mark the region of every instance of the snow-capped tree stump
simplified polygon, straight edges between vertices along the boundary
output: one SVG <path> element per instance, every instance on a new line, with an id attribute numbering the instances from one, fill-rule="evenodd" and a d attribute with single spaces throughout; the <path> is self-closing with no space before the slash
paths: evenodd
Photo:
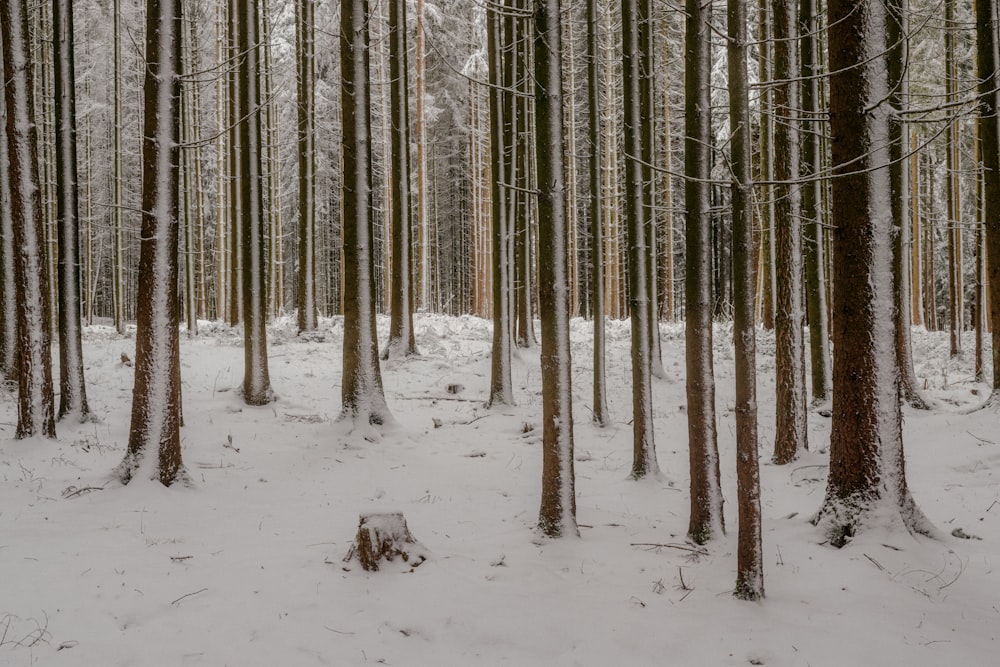
<path id="1" fill-rule="evenodd" d="M 356 558 L 366 571 L 379 571 L 381 561 L 392 561 L 398 556 L 412 567 L 418 567 L 427 557 L 427 552 L 424 546 L 412 536 L 401 511 L 389 513 L 365 513 L 360 516 L 358 532 L 355 540 L 344 559 L 345 563 Z"/>

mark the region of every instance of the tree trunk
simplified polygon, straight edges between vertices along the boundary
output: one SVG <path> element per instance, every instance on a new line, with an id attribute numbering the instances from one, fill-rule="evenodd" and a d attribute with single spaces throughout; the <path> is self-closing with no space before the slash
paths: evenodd
<path id="1" fill-rule="evenodd" d="M 16 306 L 17 296 L 15 270 L 14 221 L 12 214 L 12 183 L 10 179 L 7 133 L 7 118 L 6 95 L 0 94 L 0 381 L 15 382 L 17 377 L 17 311 Z M 2 56 L 2 39 L 0 39 L 0 56 Z"/>
<path id="2" fill-rule="evenodd" d="M 177 285 L 178 281 L 180 134 L 181 0 L 147 0 L 144 92 L 142 208 L 142 231 L 140 247 L 135 372 L 131 422 L 127 454 L 118 469 L 118 475 L 124 484 L 138 476 L 156 480 L 167 486 L 184 479 L 180 443 L 180 380 Z M 154 461 L 148 450 L 154 447 L 158 450 Z"/>
<path id="3" fill-rule="evenodd" d="M 238 51 L 243 57 L 239 60 L 238 107 L 238 126 L 240 150 L 238 157 L 240 210 L 242 217 L 239 227 L 241 232 L 242 280 L 242 308 L 243 312 L 245 371 L 243 386 L 243 398 L 248 405 L 263 405 L 269 403 L 273 397 L 269 381 L 266 334 L 267 306 L 266 272 L 264 251 L 265 243 L 265 228 L 263 198 L 264 182 L 261 165 L 262 154 L 261 127 L 259 29 L 257 6 L 258 0 L 240 0 L 237 10 Z"/>
<path id="4" fill-rule="evenodd" d="M 829 324 L 827 313 L 826 284 L 823 221 L 823 182 L 819 177 L 822 170 L 822 136 L 825 125 L 821 120 L 819 77 L 822 71 L 818 37 L 820 25 L 816 0 L 801 0 L 799 18 L 801 45 L 801 104 L 804 123 L 801 129 L 802 158 L 801 163 L 803 177 L 814 179 L 802 186 L 802 210 L 806 272 L 806 306 L 808 315 L 811 379 L 811 393 L 814 401 L 821 402 L 829 399 L 830 373 Z"/>
<path id="5" fill-rule="evenodd" d="M 72 0 L 53 0 L 53 39 L 55 74 L 56 145 L 58 214 L 58 273 L 59 291 L 58 325 L 60 358 L 60 395 L 59 418 L 75 413 L 82 421 L 89 415 L 84 377 L 81 332 L 81 316 L 77 155 L 77 136 L 73 42 L 73 19 Z"/>
<path id="6" fill-rule="evenodd" d="M 747 15 L 746 0 L 728 0 L 728 37 L 729 104 L 731 123 L 731 140 L 733 239 L 733 295 L 734 315 L 733 330 L 736 382 L 737 498 L 739 518 L 737 580 L 734 595 L 740 599 L 755 600 L 764 597 L 762 539 L 756 397 L 753 238 L 752 170 L 751 133 L 747 68 Z"/>
<path id="7" fill-rule="evenodd" d="M 834 354 L 830 469 L 826 497 L 816 519 L 834 546 L 844 546 L 869 520 L 902 522 L 910 531 L 927 532 L 931 529 L 915 504 L 906 486 L 894 327 L 891 273 L 893 253 L 889 138 L 890 126 L 889 81 L 885 56 L 887 19 L 885 0 L 829 0 L 829 40 L 831 136 L 838 138 L 832 144 L 832 216 L 834 251 L 833 340 Z"/>
<path id="8" fill-rule="evenodd" d="M 652 355 L 649 295 L 649 253 L 647 247 L 650 210 L 647 206 L 646 169 L 641 161 L 646 154 L 643 144 L 643 64 L 641 32 L 644 28 L 639 3 L 644 0 L 625 0 L 622 5 L 624 144 L 626 177 L 625 206 L 628 246 L 628 282 L 631 341 L 633 419 L 633 462 L 631 476 L 636 479 L 658 473 L 653 432 L 651 368 L 653 363 Z"/>
<path id="9" fill-rule="evenodd" d="M 790 462 L 807 449 L 806 396 L 804 382 L 804 356 L 802 328 L 802 286 L 801 191 L 796 181 L 800 174 L 799 115 L 798 84 L 793 80 L 799 73 L 795 27 L 795 3 L 791 0 L 778 0 L 772 3 L 774 38 L 774 80 L 772 95 L 775 124 L 774 136 L 775 224 L 776 290 L 777 294 L 775 317 L 776 423 L 773 460 L 780 465 Z"/>
<path id="10" fill-rule="evenodd" d="M 587 0 L 587 20 L 588 104 L 590 215 L 593 325 L 594 329 L 594 364 L 593 421 L 602 426 L 607 424 L 609 419 L 607 400 L 606 376 L 604 244 L 602 187 L 600 170 L 603 159 L 602 132 L 600 125 L 600 83 L 601 77 L 599 47 L 598 0 Z"/>
<path id="11" fill-rule="evenodd" d="M 689 449 L 690 453 L 691 511 L 688 536 L 700 545 L 724 533 L 723 499 L 721 494 L 715 411 L 715 388 L 712 353 L 711 242 L 710 173 L 711 166 L 710 81 L 711 54 L 710 43 L 711 7 L 700 0 L 686 0 L 685 79 L 685 195 L 687 212 L 685 292 L 686 318 L 685 324 Z"/>
<path id="12" fill-rule="evenodd" d="M 341 73 L 343 133 L 342 155 L 343 163 L 343 220 L 344 322 L 342 405 L 341 419 L 350 419 L 358 426 L 381 425 L 391 418 L 385 401 L 378 357 L 374 292 L 371 135 L 369 74 L 369 0 L 341 0 Z"/>
<path id="13" fill-rule="evenodd" d="M 762 88 L 760 104 L 760 176 L 764 183 L 760 188 L 761 203 L 759 212 L 761 234 L 760 238 L 761 298 L 761 324 L 765 330 L 773 330 L 775 326 L 776 295 L 775 256 L 775 194 L 773 186 L 775 165 L 774 136 L 775 124 L 773 102 L 773 62 L 772 55 L 774 47 L 772 38 L 771 10 L 769 0 L 759 0 L 758 17 L 758 58 L 759 80 L 766 86 Z"/>
<path id="14" fill-rule="evenodd" d="M 125 248 L 123 174 L 123 156 L 124 152 L 122 139 L 123 123 L 123 94 L 122 80 L 124 75 L 121 51 L 122 33 L 120 0 L 114 0 L 112 9 L 114 25 L 113 29 L 114 69 L 113 106 L 114 110 L 112 151 L 113 155 L 113 184 L 112 207 L 114 237 L 112 266 L 113 271 L 114 319 L 115 327 L 119 334 L 125 334 Z"/>
<path id="15" fill-rule="evenodd" d="M 552 537 L 578 535 L 575 513 L 571 363 L 569 332 L 569 281 L 567 255 L 568 223 L 565 194 L 565 171 L 563 155 L 563 108 L 561 55 L 560 0 L 534 0 L 536 147 L 538 178 L 539 248 L 539 294 L 542 331 L 541 352 L 543 419 L 543 476 L 539 528 L 545 534 Z"/>
<path id="16" fill-rule="evenodd" d="M 977 49 L 977 68 L 979 73 L 979 130 L 982 147 L 984 178 L 983 196 L 985 229 L 985 250 L 987 265 L 988 305 L 992 329 L 992 392 L 989 403 L 996 407 L 1000 401 L 1000 307 L 1000 133 L 998 125 L 998 111 L 1000 107 L 1000 96 L 997 91 L 997 68 L 1000 63 L 997 40 L 998 12 L 996 0 L 976 0 Z"/>
<path id="17" fill-rule="evenodd" d="M 504 48 L 498 8 L 486 8 L 490 92 L 490 120 L 492 188 L 491 196 L 492 238 L 493 255 L 492 260 L 493 336 L 490 393 L 488 404 L 513 405 L 511 370 L 511 329 L 509 283 L 510 265 L 508 239 L 509 232 L 508 201 L 510 195 L 507 186 L 508 171 L 506 167 L 506 138 L 502 87 L 505 79 L 502 75 Z"/>
<path id="18" fill-rule="evenodd" d="M 391 187 L 392 268 L 390 337 L 382 357 L 387 359 L 393 356 L 409 356 L 417 353 L 413 328 L 413 290 L 412 286 L 410 182 L 409 129 L 408 60 L 406 6 L 405 0 L 391 0 L 389 10 L 390 83 L 392 144 Z"/>
<path id="19" fill-rule="evenodd" d="M 315 73 L 315 0 L 296 0 L 295 4 L 297 68 L 297 102 L 298 189 L 298 280 L 297 284 L 298 328 L 300 332 L 313 331 L 317 326 L 316 294 L 315 203 L 315 95 L 314 91 Z"/>
<path id="20" fill-rule="evenodd" d="M 962 343 L 961 338 L 964 327 L 964 319 L 962 267 L 962 224 L 960 183 L 959 122 L 956 117 L 948 121 L 946 136 L 946 151 L 948 224 L 949 319 L 951 356 L 956 357 L 962 354 Z M 956 61 L 956 37 L 955 0 L 945 0 L 945 72 L 946 104 L 955 104 L 958 94 L 958 71 Z"/>
<path id="21" fill-rule="evenodd" d="M 3 46 L 7 136 L 13 236 L 16 298 L 18 384 L 18 418 L 16 437 L 20 439 L 38 435 L 55 438 L 54 403 L 51 369 L 49 315 L 49 297 L 45 235 L 37 160 L 37 127 L 34 120 L 31 69 L 31 55 L 29 51 L 27 6 L 25 0 L 11 0 L 0 6 Z"/>

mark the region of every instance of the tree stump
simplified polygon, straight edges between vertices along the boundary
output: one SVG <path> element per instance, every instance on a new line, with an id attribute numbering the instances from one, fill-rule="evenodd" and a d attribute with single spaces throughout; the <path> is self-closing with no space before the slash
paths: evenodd
<path id="1" fill-rule="evenodd" d="M 412 536 L 401 511 L 388 513 L 369 513 L 361 514 L 357 536 L 344 559 L 345 563 L 356 558 L 366 571 L 379 571 L 381 561 L 393 561 L 397 556 L 414 568 L 418 566 L 426 560 L 428 554 L 426 548 Z"/>

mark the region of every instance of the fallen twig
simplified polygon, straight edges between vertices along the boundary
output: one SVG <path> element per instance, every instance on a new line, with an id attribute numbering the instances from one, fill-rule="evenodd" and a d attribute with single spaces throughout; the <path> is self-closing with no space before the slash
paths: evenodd
<path id="1" fill-rule="evenodd" d="M 867 554 L 864 554 L 865 557 L 876 566 L 879 570 L 884 571 L 885 571 L 885 568 L 876 560 Z"/>
<path id="2" fill-rule="evenodd" d="M 681 550 L 693 553 L 699 555 L 708 555 L 708 551 L 702 547 L 693 547 L 685 544 L 663 543 L 631 543 L 630 546 L 637 547 L 641 547 L 650 549 L 669 548 Z"/>
<path id="3" fill-rule="evenodd" d="M 189 593 L 184 595 L 172 601 L 170 604 L 175 606 L 182 600 L 189 597 L 197 595 L 208 590 L 207 588 L 203 588 L 199 590 L 191 593 Z"/>

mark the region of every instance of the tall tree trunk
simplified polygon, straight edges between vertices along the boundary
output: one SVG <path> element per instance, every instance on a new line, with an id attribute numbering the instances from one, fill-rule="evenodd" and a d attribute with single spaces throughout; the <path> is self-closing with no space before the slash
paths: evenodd
<path id="1" fill-rule="evenodd" d="M 647 206 L 646 170 L 642 162 L 645 152 L 643 145 L 643 64 L 641 32 L 644 28 L 639 3 L 644 0 L 624 0 L 622 4 L 622 24 L 624 143 L 626 177 L 625 208 L 628 244 L 629 289 L 629 308 L 631 328 L 632 397 L 633 401 L 633 462 L 631 476 L 636 479 L 658 473 L 653 432 L 652 392 L 651 376 L 652 357 L 649 297 L 649 253 L 647 247 L 650 210 Z"/>
<path id="2" fill-rule="evenodd" d="M 539 294 L 542 331 L 541 358 L 543 417 L 543 477 L 539 527 L 544 534 L 554 536 L 578 535 L 575 513 L 571 363 L 569 332 L 569 281 L 567 255 L 568 219 L 565 195 L 565 171 L 563 155 L 563 108 L 561 55 L 560 0 L 534 0 L 536 147 L 538 175 L 539 253 Z"/>
<path id="3" fill-rule="evenodd" d="M 113 193 L 112 197 L 114 240 L 113 249 L 113 274 L 114 324 L 119 334 L 124 334 L 126 313 L 125 304 L 125 248 L 123 174 L 124 167 L 123 160 L 124 151 L 122 138 L 123 126 L 123 65 L 121 51 L 122 33 L 120 0 L 114 0 L 112 9 L 114 22 L 113 31 L 114 71 L 113 99 L 112 104 L 114 109 L 112 150 L 113 154 Z"/>
<path id="4" fill-rule="evenodd" d="M 6 94 L 0 94 L 0 380 L 13 383 L 17 377 L 17 312 L 16 305 L 17 297 L 15 269 L 14 220 L 12 214 L 12 184 L 10 177 L 7 132 L 7 117 Z M 2 59 L 2 39 L 0 39 L 0 59 Z"/>
<path id="5" fill-rule="evenodd" d="M 512 345 L 510 307 L 510 274 L 508 201 L 510 194 L 507 185 L 508 171 L 506 167 L 506 138 L 502 87 L 505 83 L 502 71 L 504 48 L 498 7 L 487 8 L 487 38 L 489 82 L 492 190 L 491 194 L 492 242 L 493 253 L 492 262 L 493 333 L 491 375 L 489 405 L 501 404 L 510 405 L 514 403 L 511 376 L 511 349 Z"/>
<path id="6" fill-rule="evenodd" d="M 608 423 L 609 417 L 607 404 L 605 322 L 604 229 L 602 187 L 600 170 L 603 160 L 602 131 L 600 125 L 600 83 L 601 77 L 599 47 L 600 32 L 598 11 L 598 0 L 587 0 L 587 17 L 588 107 L 590 212 L 592 290 L 592 304 L 594 336 L 593 422 L 603 426 Z"/>
<path id="7" fill-rule="evenodd" d="M 764 185 L 760 186 L 761 203 L 759 212 L 761 233 L 760 242 L 761 323 L 764 329 L 773 330 L 775 326 L 776 297 L 775 252 L 775 194 L 773 186 L 775 165 L 774 139 L 775 123 L 773 103 L 773 50 L 771 12 L 769 0 L 759 0 L 758 15 L 758 75 L 761 83 L 766 84 L 761 93 L 760 109 L 760 172 Z"/>
<path id="8" fill-rule="evenodd" d="M 910 187 L 911 200 L 910 204 L 911 228 L 910 240 L 911 244 L 910 265 L 912 314 L 911 319 L 912 323 L 917 326 L 925 326 L 923 273 L 922 256 L 922 236 L 920 186 L 921 180 L 917 134 L 914 129 L 910 134 Z"/>
<path id="9" fill-rule="evenodd" d="M 801 173 L 804 177 L 814 179 L 802 186 L 802 211 L 806 273 L 806 306 L 808 315 L 811 379 L 811 393 L 814 400 L 819 402 L 828 400 L 830 385 L 830 361 L 828 307 L 826 296 L 826 281 L 823 222 L 823 182 L 819 177 L 822 170 L 822 137 L 824 125 L 821 121 L 820 108 L 820 75 L 822 70 L 818 38 L 820 24 L 816 0 L 801 0 L 799 16 L 801 47 L 801 104 L 804 123 L 801 129 L 802 147 Z"/>
<path id="10" fill-rule="evenodd" d="M 686 317 L 685 325 L 688 415 L 691 492 L 691 512 L 688 535 L 701 545 L 724 532 L 723 499 L 721 495 L 715 409 L 715 388 L 712 351 L 711 238 L 710 175 L 711 164 L 710 81 L 711 55 L 710 41 L 711 5 L 698 0 L 686 0 L 685 77 L 685 195 L 687 214 L 685 241 L 686 249 L 685 293 Z"/>
<path id="11" fill-rule="evenodd" d="M 23 0 L 11 0 L 0 5 L 0 22 L 2 30 L 9 171 L 13 225 L 14 263 L 16 294 L 18 386 L 18 417 L 16 437 L 20 439 L 39 435 L 55 438 L 54 405 L 51 365 L 46 243 L 37 160 L 37 127 L 34 120 L 33 103 L 34 94 L 31 73 L 31 55 L 29 51 L 27 3 Z"/>
<path id="12" fill-rule="evenodd" d="M 239 102 L 244 94 L 240 89 L 243 84 L 241 73 L 243 62 L 250 56 L 240 49 L 239 18 L 241 0 L 228 0 L 229 14 L 229 101 L 229 197 L 229 265 L 230 279 L 229 325 L 236 327 L 243 319 L 245 258 L 242 226 L 245 219 L 243 190 L 246 186 L 243 182 L 242 157 L 248 149 L 243 142 L 242 129 L 245 125 Z"/>
<path id="13" fill-rule="evenodd" d="M 653 0 L 637 0 L 639 34 L 638 38 L 639 76 L 638 84 L 640 125 L 642 192 L 642 205 L 645 209 L 643 230 L 646 255 L 645 268 L 647 311 L 646 321 L 650 340 L 649 362 L 651 375 L 658 378 L 666 377 L 661 356 L 658 297 L 658 245 L 655 206 L 654 167 L 655 157 L 654 141 L 656 113 L 654 85 L 655 81 L 654 63 L 655 43 L 653 27 Z"/>
<path id="14" fill-rule="evenodd" d="M 392 143 L 391 188 L 392 268 L 390 337 L 382 358 L 417 354 L 413 328 L 412 250 L 411 237 L 410 157 L 408 63 L 406 0 L 391 0 L 389 8 L 390 92 Z"/>
<path id="15" fill-rule="evenodd" d="M 737 498 L 739 517 L 737 579 L 734 595 L 740 599 L 755 600 L 764 596 L 756 392 L 753 241 L 752 158 L 747 67 L 747 13 L 746 0 L 728 0 L 728 40 L 729 105 L 731 124 L 731 140 L 733 239 L 733 295 L 734 315 L 733 330 L 736 382 Z"/>
<path id="16" fill-rule="evenodd" d="M 295 0 L 297 68 L 297 102 L 298 190 L 298 281 L 297 286 L 298 326 L 299 332 L 312 331 L 317 328 L 316 286 L 316 250 L 315 189 L 316 185 L 315 162 L 315 0 Z"/>
<path id="17" fill-rule="evenodd" d="M 961 338 L 964 327 L 964 319 L 962 267 L 962 224 L 960 183 L 959 122 L 956 117 L 948 121 L 946 136 L 946 150 L 948 225 L 949 317 L 951 356 L 956 357 L 962 354 L 962 343 Z M 955 0 L 945 0 L 945 66 L 946 104 L 954 104 L 958 95 L 958 72 L 956 60 L 956 37 Z"/>
<path id="18" fill-rule="evenodd" d="M 53 36 L 55 84 L 56 144 L 58 215 L 58 273 L 59 291 L 58 326 L 60 357 L 60 395 L 59 418 L 75 413 L 81 420 L 89 415 L 84 377 L 81 332 L 81 316 L 77 155 L 77 135 L 73 41 L 73 13 L 72 0 L 53 0 Z"/>
<path id="19" fill-rule="evenodd" d="M 369 74 L 369 0 L 341 0 L 341 42 L 340 46 L 343 132 L 342 156 L 343 162 L 343 231 L 344 317 L 342 408 L 340 419 L 352 420 L 356 426 L 381 425 L 391 418 L 385 401 L 379 363 L 375 315 L 374 271 L 371 134 Z"/>
<path id="20" fill-rule="evenodd" d="M 780 465 L 790 462 L 807 449 L 806 391 L 804 384 L 804 346 L 802 326 L 802 281 L 801 192 L 797 182 L 800 174 L 799 95 L 795 79 L 799 74 L 794 0 L 777 0 L 772 3 L 774 38 L 774 81 L 772 93 L 775 128 L 774 135 L 775 169 L 774 173 L 776 265 L 775 355 L 776 375 L 776 423 L 773 460 Z"/>
<path id="21" fill-rule="evenodd" d="M 417 224 L 420 236 L 419 240 L 420 262 L 419 272 L 420 278 L 419 307 L 429 312 L 431 308 L 430 261 L 430 247 L 428 198 L 426 153 L 426 124 L 424 116 L 424 92 L 426 60 L 424 50 L 424 0 L 416 0 L 415 87 L 415 109 L 417 189 Z"/>
<path id="22" fill-rule="evenodd" d="M 180 449 L 180 378 L 177 286 L 178 280 L 180 133 L 180 86 L 182 21 L 180 0 L 147 0 L 143 133 L 142 226 L 138 288 L 135 374 L 131 422 L 127 452 L 117 474 L 125 484 L 137 476 L 157 480 L 166 487 L 185 478 Z M 155 460 L 148 450 L 157 448 Z"/>
<path id="23" fill-rule="evenodd" d="M 977 68 L 979 73 L 979 131 L 982 148 L 984 179 L 983 195 L 985 230 L 985 249 L 987 264 L 988 305 L 992 328 L 992 392 L 988 403 L 995 407 L 1000 403 L 1000 131 L 998 115 L 1000 108 L 1000 95 L 997 91 L 998 74 L 997 69 L 1000 64 L 998 56 L 998 9 L 996 0 L 976 0 L 977 44 Z"/>
<path id="24" fill-rule="evenodd" d="M 889 139 L 891 110 L 886 56 L 887 14 L 885 0 L 829 0 L 829 41 L 831 134 L 838 139 L 832 144 L 832 218 L 834 250 L 833 338 L 834 354 L 830 467 L 825 500 L 815 520 L 836 547 L 845 545 L 874 516 L 880 523 L 894 516 L 911 531 L 927 532 L 931 529 L 915 504 L 906 485 L 892 299 L 892 225 Z"/>
<path id="25" fill-rule="evenodd" d="M 910 162 L 905 154 L 908 131 L 904 119 L 909 100 L 909 84 L 906 68 L 909 61 L 909 47 L 908 0 L 887 0 L 888 22 L 888 69 L 890 92 L 890 103 L 897 111 L 890 120 L 889 135 L 891 160 L 890 175 L 892 194 L 893 233 L 894 237 L 892 269 L 895 305 L 894 311 L 897 355 L 899 365 L 902 397 L 912 408 L 925 409 L 930 408 L 920 394 L 913 363 L 911 341 L 909 247 L 910 231 L 908 206 L 912 184 L 909 168 Z"/>
<path id="26" fill-rule="evenodd" d="M 248 405 L 265 405 L 273 399 L 269 379 L 266 336 L 267 304 L 266 273 L 264 250 L 265 244 L 265 228 L 263 198 L 264 182 L 261 165 L 262 158 L 259 53 L 260 45 L 257 0 L 238 0 L 237 16 L 238 32 L 237 48 L 242 57 L 239 63 L 238 131 L 241 150 L 238 156 L 240 190 L 242 278 L 242 302 L 244 333 L 245 372 L 243 386 L 243 398 Z"/>

